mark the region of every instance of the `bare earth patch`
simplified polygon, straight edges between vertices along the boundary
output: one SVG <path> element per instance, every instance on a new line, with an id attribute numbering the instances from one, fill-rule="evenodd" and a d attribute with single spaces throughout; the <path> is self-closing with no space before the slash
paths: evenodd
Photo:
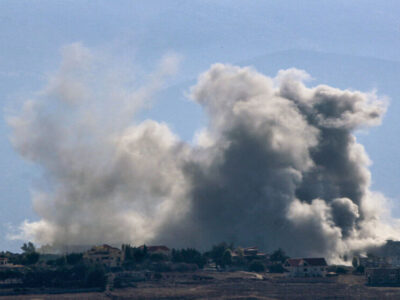
<path id="1" fill-rule="evenodd" d="M 361 276 L 347 275 L 326 279 L 291 279 L 281 275 L 261 274 L 246 272 L 198 272 L 194 273 L 162 273 L 162 279 L 138 282 L 136 288 L 116 289 L 102 293 L 93 293 L 50 295 L 25 295 L 0 297 L 0 299 L 35 299 L 39 300 L 60 299 L 85 299 L 89 300 L 100 299 L 200 299 L 220 299 L 251 300 L 262 299 L 266 300 L 277 299 L 400 299 L 400 288 L 392 287 L 371 287 L 365 286 L 365 278 Z"/>

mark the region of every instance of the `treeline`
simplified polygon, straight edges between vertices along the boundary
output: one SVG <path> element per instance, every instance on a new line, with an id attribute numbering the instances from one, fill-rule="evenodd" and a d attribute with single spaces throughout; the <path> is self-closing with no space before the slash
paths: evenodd
<path id="1" fill-rule="evenodd" d="M 145 245 L 142 248 L 132 247 L 129 245 L 123 245 L 124 257 L 124 265 L 135 264 L 140 264 L 146 262 L 165 262 L 169 261 L 175 263 L 179 263 L 196 264 L 199 268 L 203 268 L 203 267 L 207 262 L 207 258 L 202 253 L 197 250 L 193 248 L 179 249 L 172 249 L 170 255 L 166 255 L 162 253 L 158 252 L 149 254 Z"/>
<path id="2" fill-rule="evenodd" d="M 275 250 L 269 257 L 246 255 L 242 248 L 235 248 L 233 244 L 221 243 L 213 246 L 207 251 L 203 253 L 193 248 L 173 249 L 168 253 L 158 252 L 149 252 L 147 246 L 137 247 L 122 245 L 123 259 L 121 266 L 111 268 L 104 265 L 89 262 L 84 260 L 82 253 L 72 253 L 63 255 L 39 254 L 33 244 L 29 242 L 21 247 L 22 253 L 0 253 L 0 257 L 6 257 L 11 264 L 22 265 L 26 267 L 0 269 L 0 287 L 50 288 L 105 288 L 107 280 L 107 272 L 117 272 L 127 270 L 149 270 L 158 273 L 176 271 L 180 272 L 193 271 L 207 267 L 222 270 L 243 270 L 257 272 L 284 272 L 283 264 L 288 257 L 282 249 Z"/>
<path id="3" fill-rule="evenodd" d="M 32 242 L 24 244 L 21 248 L 22 253 L 16 253 L 6 252 L 0 253 L 0 256 L 7 258 L 10 264 L 17 265 L 24 265 L 26 268 L 4 268 L 0 269 L 0 287 L 4 288 L 8 288 L 12 287 L 17 288 L 21 287 L 26 288 L 99 288 L 104 289 L 106 284 L 107 277 L 105 268 L 100 265 L 89 265 L 84 262 L 82 253 L 74 253 L 63 255 L 57 255 L 39 254 Z"/>
<path id="4" fill-rule="evenodd" d="M 174 271 L 188 271 L 200 268 L 203 268 L 207 261 L 206 257 L 200 252 L 194 248 L 180 249 L 172 249 L 170 254 L 168 255 L 161 252 L 151 253 L 148 252 L 146 245 L 142 247 L 133 247 L 129 245 L 123 245 L 122 248 L 124 252 L 124 258 L 123 267 L 131 270 L 140 269 L 148 269 L 161 272 Z"/>
<path id="5" fill-rule="evenodd" d="M 52 269 L 46 268 L 34 268 L 22 273 L 22 286 L 28 288 L 103 288 L 104 290 L 107 279 L 105 270 L 100 266 L 90 266 L 83 264 L 79 264 L 68 268 L 69 267 L 64 267 Z"/>
<path id="6" fill-rule="evenodd" d="M 147 247 L 133 247 L 129 245 L 123 245 L 124 257 L 123 267 L 130 269 L 149 269 L 162 272 L 169 271 L 178 271 L 193 270 L 193 268 L 203 269 L 206 264 L 210 262 L 214 263 L 217 269 L 239 269 L 256 272 L 262 272 L 267 270 L 270 272 L 284 272 L 283 264 L 288 257 L 283 249 L 278 249 L 271 254 L 268 259 L 262 258 L 258 258 L 257 256 L 245 255 L 243 249 L 233 247 L 235 246 L 224 242 L 213 246 L 210 250 L 203 253 L 193 248 L 179 249 L 172 249 L 170 255 L 166 255 L 162 253 L 149 253 Z"/>
<path id="7" fill-rule="evenodd" d="M 29 242 L 28 243 L 24 243 L 20 250 L 24 251 L 21 254 L 8 252 L 4 253 L 4 252 L 0 254 L 0 256 L 5 257 L 8 259 L 9 263 L 19 265 L 31 265 L 35 264 L 39 261 L 40 255 L 36 250 L 36 249 L 33 243 Z"/>

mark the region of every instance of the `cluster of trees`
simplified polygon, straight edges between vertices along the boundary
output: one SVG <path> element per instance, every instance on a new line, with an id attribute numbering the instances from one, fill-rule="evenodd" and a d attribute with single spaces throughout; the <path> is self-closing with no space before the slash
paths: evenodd
<path id="1" fill-rule="evenodd" d="M 44 268 L 36 268 L 23 272 L 22 281 L 22 287 L 39 288 L 99 288 L 104 289 L 106 284 L 107 279 L 105 270 L 99 266 L 88 266 L 83 264 L 79 264 L 71 268 L 64 268 L 64 267 L 52 269 Z"/>
<path id="2" fill-rule="evenodd" d="M 103 267 L 97 265 L 92 266 L 81 263 L 79 263 L 72 266 L 58 266 L 54 268 L 47 268 L 39 266 L 27 268 L 28 269 L 19 270 L 5 269 L 0 271 L 0 281 L 8 279 L 19 279 L 20 283 L 12 284 L 16 287 L 21 286 L 25 288 L 99 288 L 104 289 L 106 284 L 106 273 Z"/>
<path id="3" fill-rule="evenodd" d="M 228 244 L 224 242 L 213 246 L 212 245 L 212 249 L 209 251 L 204 253 L 204 256 L 209 259 L 212 259 L 218 267 L 224 268 L 228 266 L 232 265 L 232 252 L 234 248 L 233 244 Z"/>
<path id="4" fill-rule="evenodd" d="M 202 253 L 193 248 L 179 249 L 173 249 L 168 256 L 162 253 L 149 253 L 147 246 L 133 247 L 129 245 L 123 245 L 122 249 L 125 259 L 122 268 L 135 269 L 141 269 L 152 268 L 156 271 L 187 271 L 202 268 L 210 261 L 214 262 L 217 268 L 224 269 L 234 267 L 256 272 L 261 272 L 267 269 L 272 272 L 280 272 L 284 271 L 282 264 L 288 257 L 282 249 L 273 252 L 270 258 L 270 263 L 266 265 L 266 260 L 245 256 L 243 250 L 239 248 L 235 249 L 233 244 L 221 243 L 213 246 L 209 251 Z M 6 269 L 0 272 L 0 280 L 11 278 L 16 278 L 23 282 L 23 286 L 30 287 L 86 288 L 95 287 L 104 287 L 106 283 L 106 271 L 103 266 L 85 264 L 82 253 L 72 253 L 64 255 L 39 255 L 33 243 L 29 242 L 21 247 L 22 253 L 18 254 L 9 253 L 0 255 L 8 256 L 10 263 L 25 265 L 30 267 L 22 270 L 14 270 Z"/>
<path id="5" fill-rule="evenodd" d="M 250 271 L 255 272 L 263 272 L 268 268 L 269 272 L 279 273 L 284 272 L 283 263 L 289 258 L 286 254 L 283 249 L 280 248 L 272 253 L 270 256 L 269 261 L 270 262 L 267 267 L 265 260 L 249 257 L 245 258 L 244 254 L 243 249 L 238 248 L 234 249 L 233 244 L 221 243 L 217 245 L 214 245 L 210 251 L 204 253 L 204 256 L 210 259 L 215 262 L 216 266 L 220 268 L 224 268 L 234 266 L 246 268 Z M 235 250 L 236 254 L 235 260 L 232 258 L 232 254 L 234 250 Z"/>
<path id="6" fill-rule="evenodd" d="M 69 254 L 63 255 L 58 257 L 54 259 L 50 259 L 46 261 L 46 264 L 49 266 L 57 266 L 59 267 L 68 265 L 72 266 L 83 263 L 83 254 L 81 253 L 71 253 Z"/>
<path id="7" fill-rule="evenodd" d="M 131 266 L 140 264 L 151 263 L 158 263 L 167 262 L 193 264 L 197 265 L 199 268 L 203 268 L 207 261 L 205 256 L 195 249 L 191 248 L 183 249 L 172 249 L 170 257 L 164 254 L 159 252 L 150 254 L 146 246 L 140 247 L 133 247 L 129 245 L 123 245 L 122 247 L 124 254 L 125 259 L 124 264 L 126 266 Z"/>
<path id="8" fill-rule="evenodd" d="M 9 279 L 19 279 L 20 284 L 15 283 L 16 286 L 20 285 L 25 288 L 33 287 L 60 288 L 105 288 L 106 280 L 106 272 L 103 267 L 98 265 L 92 266 L 84 263 L 82 253 L 74 253 L 63 255 L 40 255 L 37 251 L 33 243 L 29 242 L 21 246 L 22 253 L 2 253 L 2 257 L 7 257 L 10 263 L 14 264 L 27 266 L 27 268 L 21 269 L 11 269 L 5 268 L 0 271 L 0 282 Z M 52 259 L 47 259 L 48 256 L 53 257 Z"/>
<path id="9" fill-rule="evenodd" d="M 206 257 L 201 254 L 200 252 L 193 248 L 189 248 L 185 249 L 173 249 L 171 254 L 171 258 L 172 262 L 179 263 L 196 264 L 199 268 L 203 268 L 207 261 Z"/>
<path id="10" fill-rule="evenodd" d="M 223 242 L 213 246 L 209 251 L 202 253 L 193 248 L 179 249 L 172 249 L 170 257 L 160 253 L 155 253 L 149 254 L 146 246 L 138 248 L 127 245 L 123 245 L 123 249 L 125 258 L 125 267 L 136 267 L 139 265 L 146 265 L 147 267 L 156 265 L 158 270 L 165 271 L 171 270 L 171 267 L 165 263 L 169 263 L 181 264 L 182 269 L 185 269 L 183 264 L 191 265 L 195 265 L 199 268 L 203 268 L 209 260 L 214 262 L 218 268 L 223 269 L 234 267 L 246 269 L 250 271 L 259 272 L 265 271 L 267 267 L 272 272 L 284 272 L 283 264 L 288 257 L 282 249 L 275 250 L 270 257 L 271 264 L 266 265 L 264 260 L 260 259 L 245 257 L 243 250 L 239 248 L 235 249 L 233 244 Z M 233 260 L 233 254 L 235 250 L 235 257 Z"/>
<path id="11" fill-rule="evenodd" d="M 83 264 L 78 264 L 70 268 L 61 267 L 53 269 L 43 268 L 39 268 L 31 269 L 24 273 L 22 278 L 23 286 L 26 287 L 35 287 L 58 288 L 100 288 L 104 289 L 107 281 L 105 270 L 100 266 L 90 266 Z"/>
<path id="12" fill-rule="evenodd" d="M 148 250 L 145 244 L 143 248 L 135 247 L 133 247 L 129 245 L 122 245 L 122 249 L 124 252 L 125 261 L 128 263 L 142 263 L 144 260 L 149 258 Z"/>
<path id="13" fill-rule="evenodd" d="M 36 264 L 39 260 L 40 256 L 35 247 L 33 243 L 29 242 L 28 243 L 24 243 L 22 247 L 21 248 L 22 252 L 21 254 L 17 254 L 8 252 L 6 253 L 2 253 L 2 257 L 3 256 L 7 257 L 12 264 L 27 265 L 32 265 Z"/>

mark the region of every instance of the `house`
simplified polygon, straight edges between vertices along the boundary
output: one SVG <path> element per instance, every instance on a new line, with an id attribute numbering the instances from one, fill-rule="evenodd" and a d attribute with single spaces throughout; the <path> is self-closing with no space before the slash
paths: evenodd
<path id="1" fill-rule="evenodd" d="M 239 248 L 235 249 L 232 253 L 232 259 L 234 260 L 243 258 L 248 260 L 249 261 L 254 259 L 258 259 L 263 260 L 270 258 L 269 257 L 266 253 L 260 252 L 259 253 L 259 249 L 256 247 L 248 247 L 246 248 Z"/>
<path id="2" fill-rule="evenodd" d="M 400 284 L 400 268 L 392 268 L 388 267 L 386 268 L 370 268 L 365 270 L 366 280 L 367 278 L 367 283 L 371 285 L 396 285 Z"/>
<path id="3" fill-rule="evenodd" d="M 366 256 L 361 255 L 355 256 L 354 257 L 357 261 L 358 266 L 362 266 L 365 268 L 374 268 L 389 267 L 391 264 L 390 260 L 386 257 L 384 257 L 373 255 Z"/>
<path id="4" fill-rule="evenodd" d="M 8 259 L 7 257 L 0 257 L 0 266 L 5 266 L 9 264 Z"/>
<path id="5" fill-rule="evenodd" d="M 325 258 L 292 258 L 286 260 L 284 266 L 289 272 L 288 277 L 325 277 L 326 273 L 327 265 Z"/>
<path id="6" fill-rule="evenodd" d="M 244 256 L 256 256 L 258 252 L 258 248 L 256 247 L 246 247 L 248 248 L 244 248 L 243 251 Z"/>
<path id="7" fill-rule="evenodd" d="M 354 258 L 359 266 L 363 266 L 365 268 L 387 268 L 400 267 L 400 241 L 387 240 L 386 243 L 372 253 L 370 253 L 367 255 L 356 255 Z"/>
<path id="8" fill-rule="evenodd" d="M 394 267 L 400 267 L 400 241 L 387 240 L 385 245 L 381 248 L 381 255 L 384 256 L 389 264 Z"/>
<path id="9" fill-rule="evenodd" d="M 121 266 L 122 258 L 122 252 L 120 249 L 104 244 L 105 245 L 91 247 L 92 248 L 84 253 L 83 258 L 90 263 L 95 264 L 100 264 L 106 267 L 116 267 Z"/>
<path id="10" fill-rule="evenodd" d="M 154 254 L 162 254 L 168 256 L 170 256 L 171 252 L 170 249 L 166 246 L 162 245 L 148 246 L 143 245 L 139 247 L 140 250 L 144 250 L 145 246 L 147 248 L 147 252 L 149 255 Z"/>

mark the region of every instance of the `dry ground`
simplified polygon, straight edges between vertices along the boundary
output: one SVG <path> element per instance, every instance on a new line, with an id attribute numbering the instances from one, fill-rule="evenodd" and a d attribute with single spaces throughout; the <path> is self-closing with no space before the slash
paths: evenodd
<path id="1" fill-rule="evenodd" d="M 291 280 L 279 275 L 266 274 L 262 276 L 246 272 L 235 272 L 213 273 L 197 272 L 195 273 L 163 273 L 163 279 L 156 281 L 138 282 L 136 288 L 118 289 L 102 293 L 71 294 L 55 295 L 28 295 L 0 297 L 0 300 L 13 299 L 47 300 L 52 299 L 86 299 L 90 300 L 101 299 L 233 299 L 237 300 L 274 299 L 400 299 L 400 287 L 369 287 L 364 285 L 365 280 L 363 276 L 345 275 L 327 280 Z M 214 279 L 199 279 L 197 275 L 210 276 Z"/>

